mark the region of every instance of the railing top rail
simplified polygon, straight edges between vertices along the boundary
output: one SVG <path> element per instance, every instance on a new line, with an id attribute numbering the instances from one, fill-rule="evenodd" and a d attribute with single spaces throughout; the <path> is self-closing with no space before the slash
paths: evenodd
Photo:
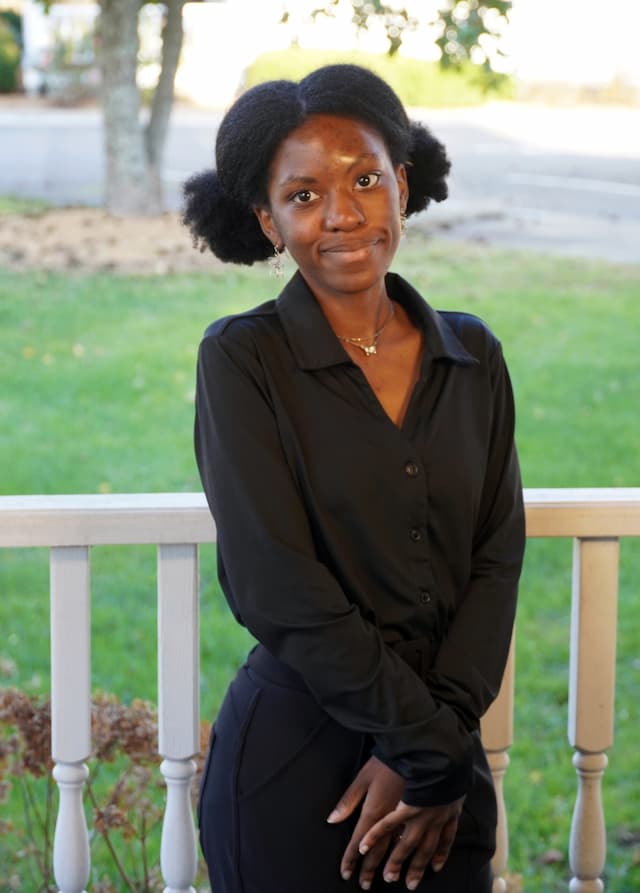
<path id="1" fill-rule="evenodd" d="M 215 541 L 215 528 L 202 493 L 143 493 L 139 494 L 99 494 L 0 496 L 0 547 L 39 547 L 117 544 L 209 543 Z M 640 488 L 570 488 L 564 489 L 525 489 L 528 537 L 605 537 L 640 536 Z"/>
<path id="2" fill-rule="evenodd" d="M 137 494 L 94 494 L 31 496 L 0 496 L 0 547 L 127 544 L 212 543 L 216 537 L 215 526 L 202 493 L 141 493 Z"/>
<path id="3" fill-rule="evenodd" d="M 556 489 L 525 489 L 527 537 L 565 537 L 598 538 L 640 536 L 640 488 L 560 488 Z"/>

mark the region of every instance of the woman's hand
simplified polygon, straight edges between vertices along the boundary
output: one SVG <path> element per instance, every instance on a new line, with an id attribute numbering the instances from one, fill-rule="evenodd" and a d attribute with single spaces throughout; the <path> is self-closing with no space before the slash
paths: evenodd
<path id="1" fill-rule="evenodd" d="M 403 778 L 376 758 L 371 756 L 347 789 L 327 821 L 341 822 L 352 814 L 362 801 L 362 808 L 356 827 L 343 856 L 340 868 L 343 879 L 352 877 L 359 857 L 363 856 L 359 877 L 360 886 L 365 890 L 370 888 L 376 870 L 389 850 L 390 845 L 396 841 L 384 867 L 384 879 L 390 882 L 398 879 L 403 865 L 408 858 L 412 856 L 407 875 L 407 887 L 415 890 L 430 860 L 434 870 L 440 870 L 446 861 L 455 836 L 464 798 L 444 806 L 420 808 L 406 805 L 400 799 L 404 786 Z"/>
<path id="2" fill-rule="evenodd" d="M 384 866 L 383 875 L 386 882 L 398 881 L 403 865 L 410 859 L 406 875 L 406 887 L 414 891 L 420 882 L 429 863 L 436 872 L 441 870 L 445 864 L 456 836 L 458 824 L 465 796 L 451 803 L 429 807 L 410 806 L 400 801 L 395 809 L 370 828 L 360 842 L 359 851 L 367 859 L 370 852 L 376 851 L 382 842 L 387 842 L 395 833 L 396 841 Z"/>
<path id="3" fill-rule="evenodd" d="M 343 879 L 348 880 L 352 875 L 360 858 L 359 846 L 365 834 L 373 828 L 377 822 L 395 809 L 399 802 L 404 788 L 403 778 L 375 757 L 371 757 L 362 768 L 354 780 L 344 793 L 328 819 L 332 823 L 341 822 L 350 816 L 362 801 L 362 806 L 357 824 L 341 861 L 340 870 Z M 359 878 L 362 889 L 369 889 L 376 869 L 382 860 L 388 848 L 391 837 L 382 835 L 375 845 L 371 845 L 368 853 L 362 861 Z"/>

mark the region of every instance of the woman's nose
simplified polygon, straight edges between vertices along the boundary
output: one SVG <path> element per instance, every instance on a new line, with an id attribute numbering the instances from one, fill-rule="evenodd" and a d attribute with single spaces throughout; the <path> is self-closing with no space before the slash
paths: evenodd
<path id="1" fill-rule="evenodd" d="M 325 217 L 325 225 L 328 230 L 345 230 L 350 231 L 365 222 L 365 216 L 362 208 L 355 196 L 343 190 L 337 190 L 328 196 Z"/>

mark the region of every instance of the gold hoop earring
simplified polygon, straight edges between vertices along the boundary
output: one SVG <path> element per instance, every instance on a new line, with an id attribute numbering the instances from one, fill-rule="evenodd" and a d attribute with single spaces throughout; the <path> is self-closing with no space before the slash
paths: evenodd
<path id="1" fill-rule="evenodd" d="M 284 248 L 280 249 L 276 244 L 273 245 L 274 251 L 272 257 L 270 257 L 268 262 L 271 270 L 271 274 L 277 278 L 282 278 L 284 271 L 282 256 Z"/>

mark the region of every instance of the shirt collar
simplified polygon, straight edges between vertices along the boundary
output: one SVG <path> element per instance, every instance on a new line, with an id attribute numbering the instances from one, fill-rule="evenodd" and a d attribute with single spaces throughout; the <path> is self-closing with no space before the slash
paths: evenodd
<path id="1" fill-rule="evenodd" d="M 301 369 L 312 370 L 353 362 L 331 328 L 319 305 L 301 274 L 297 271 L 281 292 L 276 302 L 276 308 L 297 363 Z M 428 305 L 419 293 L 405 280 L 397 274 L 389 273 L 386 277 L 387 290 L 390 297 L 404 307 L 411 319 L 424 332 L 425 356 L 431 359 L 445 359 L 465 365 L 477 363 L 476 359 L 467 351 L 445 319 Z"/>

